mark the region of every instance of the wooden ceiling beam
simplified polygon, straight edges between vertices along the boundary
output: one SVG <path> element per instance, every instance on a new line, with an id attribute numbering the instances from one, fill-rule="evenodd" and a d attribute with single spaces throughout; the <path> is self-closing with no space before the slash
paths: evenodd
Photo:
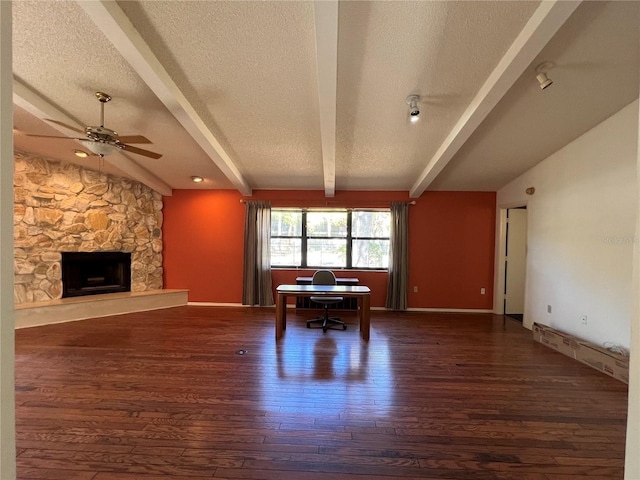
<path id="1" fill-rule="evenodd" d="M 338 42 L 338 0 L 319 0 L 314 2 L 317 70 L 318 93 L 323 167 L 324 188 L 326 197 L 335 197 L 336 177 L 335 169 L 336 159 L 337 82 Z"/>

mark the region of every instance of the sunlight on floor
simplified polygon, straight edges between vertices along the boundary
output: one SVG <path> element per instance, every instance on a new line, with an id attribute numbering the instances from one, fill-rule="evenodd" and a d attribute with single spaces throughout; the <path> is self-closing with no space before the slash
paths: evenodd
<path id="1" fill-rule="evenodd" d="M 392 401 L 393 394 L 392 373 L 390 369 L 388 342 L 386 338 L 376 335 L 372 327 L 372 341 L 366 342 L 360 339 L 357 324 L 350 324 L 347 331 L 331 331 L 324 333 L 318 329 L 308 329 L 294 323 L 287 329 L 286 338 L 275 346 L 275 367 L 265 365 L 262 383 L 264 404 L 266 409 L 275 408 L 281 412 L 285 409 L 295 412 L 345 414 L 348 406 L 358 405 L 359 409 L 374 410 L 383 415 Z"/>

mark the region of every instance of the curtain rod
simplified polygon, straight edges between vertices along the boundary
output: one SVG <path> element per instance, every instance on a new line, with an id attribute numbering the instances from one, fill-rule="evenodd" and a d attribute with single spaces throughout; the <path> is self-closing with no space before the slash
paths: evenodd
<path id="1" fill-rule="evenodd" d="M 355 205 L 359 207 L 363 204 L 366 205 L 372 205 L 389 206 L 392 201 L 370 201 L 358 202 L 350 201 L 346 202 L 332 201 L 317 201 L 319 202 L 311 201 L 307 202 L 312 204 L 317 203 L 324 203 L 323 207 L 324 206 L 329 206 L 333 204 L 337 206 L 342 206 Z M 255 200 L 258 201 L 268 201 L 280 204 L 283 203 L 289 203 L 298 208 L 300 201 L 292 200 Z M 240 199 L 240 203 L 245 203 L 253 200 Z M 416 205 L 417 202 L 415 201 L 405 202 L 411 205 Z"/>

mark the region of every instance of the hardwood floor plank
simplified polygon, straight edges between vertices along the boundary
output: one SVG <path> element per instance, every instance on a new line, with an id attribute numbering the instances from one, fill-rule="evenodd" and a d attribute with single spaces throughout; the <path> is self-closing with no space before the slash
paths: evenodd
<path id="1" fill-rule="evenodd" d="M 120 454 L 82 453 L 72 453 L 49 450 L 45 452 L 26 452 L 17 459 L 20 465 L 42 468 L 44 464 L 59 468 L 69 464 L 75 466 L 75 470 L 83 470 L 85 465 L 90 465 L 92 470 L 104 472 L 115 472 L 161 474 L 169 476 L 174 475 L 211 476 L 217 467 L 225 467 L 230 468 L 242 466 L 242 460 L 231 458 L 210 458 L 171 456 L 153 454 L 149 455 L 129 454 L 125 455 Z"/>
<path id="2" fill-rule="evenodd" d="M 309 471 L 321 473 L 340 473 L 346 476 L 355 475 L 363 475 L 369 477 L 376 475 L 383 476 L 393 476 L 400 469 L 396 466 L 385 466 L 378 464 L 357 464 L 324 462 L 266 461 L 256 461 L 250 460 L 245 463 L 244 468 L 263 471 L 273 469 L 289 473 L 280 478 L 287 478 L 293 476 L 298 471 Z M 452 463 L 439 467 L 435 467 L 406 465 L 402 467 L 402 474 L 419 478 L 427 477 L 466 480 L 474 479 L 485 480 L 500 478 L 514 478 L 514 472 L 494 471 L 484 468 L 478 469 L 459 467 L 454 469 Z M 518 474 L 517 478 L 533 478 L 544 479 L 543 475 L 536 472 Z M 229 475 L 226 471 L 222 471 L 223 475 Z"/>
<path id="3" fill-rule="evenodd" d="M 193 480 L 194 477 L 190 476 L 174 475 L 168 476 L 163 474 L 159 475 L 155 474 L 128 473 L 116 472 L 98 472 L 92 480 L 166 480 L 168 477 L 172 480 Z M 203 478 L 214 478 L 210 476 L 204 476 Z"/>
<path id="4" fill-rule="evenodd" d="M 117 445 L 102 443 L 90 443 L 88 442 L 74 443 L 66 441 L 53 441 L 31 440 L 20 440 L 20 444 L 24 447 L 22 451 L 33 450 L 31 451 L 50 450 L 62 450 L 87 452 L 96 451 L 108 453 L 125 453 L 132 452 L 135 447 L 127 445 Z"/>
<path id="5" fill-rule="evenodd" d="M 23 480 L 95 480 L 97 472 L 91 471 L 58 470 L 46 468 L 44 469 L 25 467 L 27 468 L 21 468 L 19 478 Z"/>
<path id="6" fill-rule="evenodd" d="M 269 308 L 183 307 L 16 330 L 16 411 L 18 480 L 181 480 L 203 478 L 264 480 L 345 480 L 472 479 L 547 480 L 623 478 L 627 400 L 626 385 L 532 341 L 532 334 L 515 321 L 488 314 L 445 314 L 372 311 L 370 342 L 360 340 L 355 314 L 344 314 L 349 330 L 326 332 L 305 328 L 305 320 L 313 314 L 291 311 L 283 341 L 274 342 L 274 310 Z"/>
<path id="7" fill-rule="evenodd" d="M 420 476 L 400 476 L 388 475 L 366 474 L 348 474 L 332 472 L 304 471 L 295 471 L 295 480 L 437 480 L 442 477 Z M 261 471 L 253 469 L 219 469 L 213 477 L 217 480 L 281 480 L 294 478 L 291 471 L 285 470 L 269 470 Z M 538 477 L 534 479 L 522 479 L 525 480 L 549 480 Z"/>

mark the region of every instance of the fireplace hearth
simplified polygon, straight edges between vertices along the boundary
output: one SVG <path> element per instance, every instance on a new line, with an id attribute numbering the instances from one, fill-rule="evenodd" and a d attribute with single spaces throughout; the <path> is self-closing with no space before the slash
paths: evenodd
<path id="1" fill-rule="evenodd" d="M 131 253 L 121 252 L 62 252 L 62 260 L 61 264 L 63 289 L 62 298 L 131 291 Z"/>

